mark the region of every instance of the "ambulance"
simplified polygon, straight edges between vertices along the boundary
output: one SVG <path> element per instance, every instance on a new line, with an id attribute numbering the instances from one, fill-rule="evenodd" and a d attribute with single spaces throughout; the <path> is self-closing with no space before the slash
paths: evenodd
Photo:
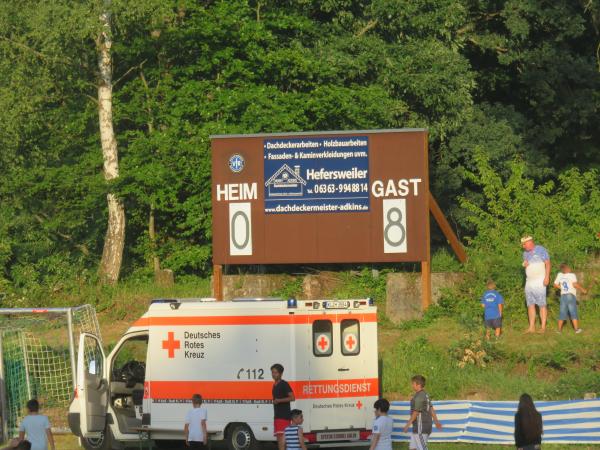
<path id="1" fill-rule="evenodd" d="M 184 419 L 194 393 L 202 394 L 208 414 L 207 425 L 211 440 L 225 440 L 229 449 L 242 450 L 257 448 L 260 441 L 274 441 L 271 366 L 277 362 L 284 367 L 283 377 L 293 389 L 295 400 L 290 407 L 303 410 L 304 435 L 310 447 L 346 447 L 368 445 L 373 415 L 373 404 L 379 396 L 379 388 L 376 309 L 371 299 L 325 300 L 238 299 L 231 301 L 216 301 L 212 299 L 159 299 L 153 301 L 145 314 L 134 323 L 106 358 L 99 338 L 91 334 L 81 333 L 78 350 L 76 391 L 69 410 L 69 425 L 86 449 L 106 449 L 137 445 L 141 432 L 159 448 L 170 441 L 183 440 Z"/>

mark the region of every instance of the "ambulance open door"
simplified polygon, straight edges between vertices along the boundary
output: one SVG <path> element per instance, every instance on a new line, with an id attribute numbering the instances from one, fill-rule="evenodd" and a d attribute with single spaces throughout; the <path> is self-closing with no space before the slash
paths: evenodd
<path id="1" fill-rule="evenodd" d="M 81 436 L 85 438 L 99 437 L 105 429 L 108 398 L 108 385 L 106 371 L 105 356 L 99 338 L 92 334 L 82 333 L 79 340 L 77 363 L 77 380 L 76 393 L 79 403 Z"/>

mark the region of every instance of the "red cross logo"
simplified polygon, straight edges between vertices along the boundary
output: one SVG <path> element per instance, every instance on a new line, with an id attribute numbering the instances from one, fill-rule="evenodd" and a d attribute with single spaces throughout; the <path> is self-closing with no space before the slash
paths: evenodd
<path id="1" fill-rule="evenodd" d="M 356 405 L 359 410 L 361 409 L 363 405 L 361 401 L 359 400 L 356 404 Z"/>
<path id="2" fill-rule="evenodd" d="M 174 332 L 168 332 L 168 339 L 162 341 L 162 348 L 168 350 L 168 357 L 170 358 L 174 358 L 176 349 L 180 349 L 180 341 L 174 339 Z"/>
<path id="3" fill-rule="evenodd" d="M 320 348 L 323 353 L 327 351 L 329 346 L 329 339 L 324 335 L 320 335 L 317 344 Z"/>
<path id="4" fill-rule="evenodd" d="M 352 351 L 353 350 L 355 345 L 357 342 L 353 334 L 349 334 L 346 340 L 345 341 L 345 345 L 348 351 Z"/>

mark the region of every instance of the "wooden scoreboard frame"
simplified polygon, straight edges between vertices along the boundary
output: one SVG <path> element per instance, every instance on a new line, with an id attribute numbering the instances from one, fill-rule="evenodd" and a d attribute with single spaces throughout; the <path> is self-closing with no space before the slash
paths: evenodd
<path id="1" fill-rule="evenodd" d="M 424 310 L 430 303 L 431 296 L 429 211 L 433 208 L 440 212 L 441 219 L 445 220 L 429 191 L 427 130 L 422 129 L 393 129 L 385 130 L 335 131 L 211 136 L 212 161 L 213 253 L 213 278 L 215 297 L 222 300 L 222 264 L 288 264 L 386 262 L 421 262 L 422 302 Z"/>

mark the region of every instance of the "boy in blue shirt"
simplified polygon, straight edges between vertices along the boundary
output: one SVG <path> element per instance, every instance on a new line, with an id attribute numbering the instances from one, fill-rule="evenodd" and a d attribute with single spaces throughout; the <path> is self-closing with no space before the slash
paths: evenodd
<path id="1" fill-rule="evenodd" d="M 481 304 L 484 309 L 484 319 L 486 330 L 486 339 L 490 339 L 490 330 L 494 329 L 496 338 L 499 338 L 501 334 L 502 322 L 502 316 L 504 300 L 501 294 L 496 289 L 495 283 L 491 280 L 489 280 L 486 285 L 487 289 L 481 299 Z"/>
<path id="2" fill-rule="evenodd" d="M 50 447 L 51 450 L 55 450 L 55 445 L 48 417 L 39 413 L 39 403 L 36 399 L 32 399 L 27 402 L 27 408 L 29 413 L 22 421 L 19 427 L 19 440 L 23 441 L 26 435 L 28 440 L 31 444 L 31 450 L 46 450 Z"/>

